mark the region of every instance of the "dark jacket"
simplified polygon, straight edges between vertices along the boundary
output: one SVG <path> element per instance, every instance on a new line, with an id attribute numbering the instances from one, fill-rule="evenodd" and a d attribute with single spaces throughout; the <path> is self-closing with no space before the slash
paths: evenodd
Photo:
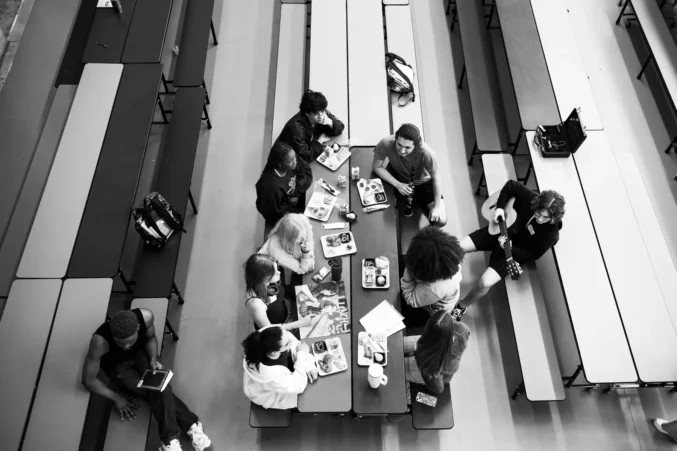
<path id="1" fill-rule="evenodd" d="M 533 236 L 526 226 L 533 213 L 530 203 L 538 194 L 528 188 L 519 182 L 510 180 L 504 185 L 497 201 L 497 208 L 504 208 L 510 198 L 514 197 L 515 201 L 513 207 L 518 215 L 515 222 L 508 230 L 508 234 L 512 242 L 512 254 L 515 260 L 522 262 L 535 261 L 556 244 L 559 238 L 559 231 L 562 227 L 562 222 L 540 224 L 533 219 L 530 223 L 534 231 Z"/>
<path id="2" fill-rule="evenodd" d="M 327 116 L 333 120 L 333 127 L 321 124 L 316 124 L 312 125 L 306 115 L 300 111 L 291 118 L 285 125 L 276 141 L 281 141 L 293 147 L 296 152 L 298 157 L 308 163 L 314 161 L 323 151 L 323 145 L 316 140 L 322 133 L 328 136 L 337 136 L 341 134 L 345 127 L 343 123 L 327 110 Z"/>
<path id="3" fill-rule="evenodd" d="M 302 202 L 299 202 L 295 208 L 290 203 L 290 198 L 300 196 L 296 186 L 297 178 L 295 171 L 288 171 L 285 177 L 279 177 L 274 170 L 265 169 L 256 184 L 256 190 L 257 194 L 256 205 L 258 211 L 270 225 L 274 225 L 287 213 L 298 213 Z"/>
<path id="4" fill-rule="evenodd" d="M 450 358 L 444 365 L 439 373 L 435 374 L 424 373 L 422 370 L 421 375 L 428 389 L 436 393 L 442 393 L 444 389 L 444 385 L 450 382 L 454 375 L 459 370 L 460 361 L 463 353 L 467 347 L 467 343 L 471 332 L 465 324 L 458 322 L 456 325 Z M 418 367 L 421 367 L 419 359 L 422 353 L 420 348 L 417 347 L 414 356 Z"/>

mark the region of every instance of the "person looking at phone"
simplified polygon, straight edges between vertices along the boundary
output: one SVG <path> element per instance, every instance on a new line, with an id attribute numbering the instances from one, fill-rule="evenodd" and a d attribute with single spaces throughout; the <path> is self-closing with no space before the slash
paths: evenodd
<path id="1" fill-rule="evenodd" d="M 270 152 L 265 166 L 260 177 L 255 186 L 257 194 L 256 207 L 267 223 L 273 226 L 287 213 L 298 213 L 303 211 L 305 200 L 305 192 L 312 183 L 312 174 L 309 167 L 304 170 L 298 166 L 298 160 L 294 151 L 290 146 L 284 143 L 275 143 Z"/>
<path id="2" fill-rule="evenodd" d="M 458 239 L 437 227 L 427 226 L 417 232 L 412 239 L 405 257 L 406 266 L 401 281 L 402 294 L 405 301 L 411 307 L 425 309 L 430 315 L 440 310 L 451 312 L 459 299 L 462 276 L 461 269 L 464 253 Z"/>
<path id="3" fill-rule="evenodd" d="M 289 331 L 302 327 L 307 327 L 313 325 L 313 321 L 309 316 L 296 321 L 291 316 L 292 309 L 290 301 L 286 299 L 284 286 L 280 284 L 280 273 L 276 260 L 266 254 L 253 254 L 245 264 L 245 305 L 251 316 L 257 329 L 274 325 L 278 325 L 283 329 Z"/>
<path id="4" fill-rule="evenodd" d="M 263 328 L 250 334 L 242 343 L 244 350 L 243 369 L 244 367 L 243 383 L 245 395 L 253 402 L 267 409 L 287 409 L 296 408 L 298 404 L 298 395 L 304 391 L 308 382 L 312 383 L 318 378 L 318 371 L 315 365 L 315 360 L 308 345 L 299 341 L 289 332 L 276 325 L 271 325 Z"/>
<path id="5" fill-rule="evenodd" d="M 315 160 L 328 146 L 323 145 L 331 138 L 340 135 L 345 128 L 344 124 L 329 111 L 327 110 L 328 102 L 325 96 L 320 92 L 306 90 L 303 95 L 299 106 L 299 110 L 285 125 L 276 141 L 286 143 L 296 151 L 302 165 L 306 165 Z"/>
<path id="6" fill-rule="evenodd" d="M 313 231 L 309 220 L 304 214 L 290 213 L 282 217 L 270 232 L 268 239 L 258 252 L 267 255 L 277 260 L 278 265 L 285 269 L 285 284 L 290 285 L 292 273 L 305 274 L 314 269 L 315 264 Z"/>
<path id="7" fill-rule="evenodd" d="M 565 201 L 562 195 L 550 189 L 537 194 L 519 182 L 510 180 L 503 187 L 497 200 L 492 220 L 495 224 L 499 218 L 505 221 L 506 215 L 504 209 L 510 199 L 514 198 L 513 208 L 516 214 L 515 222 L 507 229 L 510 242 L 499 236 L 489 234 L 488 226 L 481 228 L 462 239 L 460 244 L 465 252 L 491 251 L 490 262 L 476 286 L 457 305 L 452 314 L 458 321 L 465 313 L 467 308 L 487 293 L 491 287 L 508 275 L 508 268 L 505 257 L 504 248 L 510 245 L 514 261 L 524 263 L 535 261 L 556 244 L 559 238 L 559 232 L 562 228 L 562 219 L 565 212 Z"/>
<path id="8" fill-rule="evenodd" d="M 442 393 L 445 385 L 449 383 L 459 368 L 461 357 L 467 346 L 470 331 L 466 325 L 453 319 L 449 312 L 441 310 L 434 313 L 428 320 L 421 336 L 404 336 L 405 372 L 407 403 L 411 404 L 410 382 L 421 384 L 434 393 Z M 388 420 L 395 422 L 402 421 L 407 416 L 399 415 L 389 415 Z"/>
<path id="9" fill-rule="evenodd" d="M 193 447 L 197 451 L 202 451 L 211 445 L 211 441 L 205 433 L 197 415 L 190 410 L 173 392 L 170 384 L 161 392 L 136 387 L 146 369 L 158 370 L 164 368 L 158 359 L 158 344 L 155 330 L 153 313 L 147 309 L 120 310 L 97 329 L 92 336 L 82 371 L 82 383 L 90 391 L 113 401 L 121 420 L 133 420 L 139 407 L 132 401 L 133 397 L 143 398 L 149 403 L 153 415 L 157 422 L 163 451 L 180 451 L 181 447 L 178 438 L 182 431 L 186 433 L 192 438 Z M 103 370 L 115 388 L 111 388 L 98 377 L 99 370 Z"/>
<path id="10" fill-rule="evenodd" d="M 394 187 L 399 209 L 406 202 L 406 198 L 414 193 L 412 205 L 423 210 L 432 225 L 443 227 L 447 221 L 447 214 L 443 199 L 441 185 L 441 179 L 435 154 L 431 147 L 423 141 L 419 130 L 414 124 L 404 123 L 394 135 L 383 138 L 375 148 L 372 169 L 377 176 Z M 413 188 L 409 184 L 413 171 Z"/>

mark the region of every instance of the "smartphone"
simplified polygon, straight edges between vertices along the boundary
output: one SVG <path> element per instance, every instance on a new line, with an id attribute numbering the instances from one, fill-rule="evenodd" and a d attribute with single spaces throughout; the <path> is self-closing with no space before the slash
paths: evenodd
<path id="1" fill-rule="evenodd" d="M 431 407 L 435 407 L 437 400 L 437 398 L 431 395 L 425 393 L 419 392 L 418 392 L 416 397 L 416 401 L 423 404 L 427 405 Z"/>
<path id="2" fill-rule="evenodd" d="M 327 265 L 323 265 L 312 277 L 312 281 L 313 279 L 316 283 L 320 283 L 329 273 L 330 269 Z"/>

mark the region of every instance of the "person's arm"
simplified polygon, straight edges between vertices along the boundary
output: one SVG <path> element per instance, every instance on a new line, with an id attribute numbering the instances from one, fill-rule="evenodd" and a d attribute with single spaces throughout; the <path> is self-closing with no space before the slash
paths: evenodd
<path id="1" fill-rule="evenodd" d="M 444 389 L 444 378 L 442 374 L 433 375 L 427 374 L 422 376 L 425 383 L 426 388 L 435 393 L 442 393 Z"/>
<path id="2" fill-rule="evenodd" d="M 267 307 L 261 299 L 257 298 L 251 298 L 246 302 L 246 306 L 251 316 L 257 327 L 261 328 L 272 325 L 267 316 Z M 288 323 L 278 324 L 283 330 L 291 330 L 312 325 L 312 319 L 308 317 L 304 317 L 303 319 Z M 275 302 L 282 302 L 282 299 L 279 299 Z"/>
<path id="3" fill-rule="evenodd" d="M 519 261 L 534 261 L 538 259 L 553 246 L 555 245 L 558 240 L 558 232 L 545 234 L 542 237 L 534 238 L 533 243 L 530 249 L 512 246 L 512 252 L 513 258 Z"/>
<path id="4" fill-rule="evenodd" d="M 309 164 L 303 160 L 299 159 L 296 170 L 296 188 L 295 192 L 297 196 L 304 193 L 312 186 L 313 181 L 313 177 L 312 170 Z M 306 206 L 297 206 L 303 209 Z"/>
<path id="5" fill-rule="evenodd" d="M 434 208 L 440 208 L 442 204 L 442 194 L 441 179 L 439 171 L 435 170 L 430 172 L 431 178 L 433 184 L 434 204 Z"/>
<path id="6" fill-rule="evenodd" d="M 261 187 L 257 183 L 257 208 L 268 224 L 275 225 L 282 217 L 286 212 L 286 208 L 282 206 L 282 192 L 278 189 L 270 189 L 270 187 L 266 185 Z"/>
<path id="7" fill-rule="evenodd" d="M 327 110 L 326 113 L 326 122 L 319 124 L 317 130 L 319 133 L 323 133 L 329 136 L 338 136 L 344 131 L 345 125 L 335 116 L 331 112 Z"/>
<path id="8" fill-rule="evenodd" d="M 373 172 L 380 178 L 391 185 L 404 196 L 411 194 L 411 188 L 406 184 L 399 182 L 385 167 L 385 162 L 386 156 L 385 145 L 382 139 L 382 141 L 378 143 L 374 151 L 374 157 L 372 167 Z"/>
<path id="9" fill-rule="evenodd" d="M 324 146 L 316 140 L 312 140 L 310 135 L 304 124 L 297 121 L 294 125 L 293 132 L 293 141 L 292 146 L 296 152 L 299 158 L 303 159 L 305 163 L 309 163 L 315 160 L 324 150 Z"/>
<path id="10" fill-rule="evenodd" d="M 509 180 L 503 187 L 497 200 L 496 207 L 503 209 L 510 198 L 514 197 L 516 205 L 520 203 L 525 199 L 530 199 L 533 197 L 534 193 L 522 183 L 514 180 Z"/>
<path id="11" fill-rule="evenodd" d="M 145 350 L 149 360 L 150 368 L 154 370 L 163 368 L 162 364 L 158 360 L 158 351 L 159 347 L 155 331 L 154 322 L 154 316 L 151 310 L 143 308 L 140 309 L 144 319 L 146 327 L 146 343 Z"/>
<path id="12" fill-rule="evenodd" d="M 405 267 L 405 270 L 400 282 L 401 282 L 401 290 L 405 301 L 409 306 L 417 308 L 422 306 L 419 303 L 418 297 L 416 294 L 416 289 L 418 284 L 413 277 L 409 271 L 408 267 Z"/>

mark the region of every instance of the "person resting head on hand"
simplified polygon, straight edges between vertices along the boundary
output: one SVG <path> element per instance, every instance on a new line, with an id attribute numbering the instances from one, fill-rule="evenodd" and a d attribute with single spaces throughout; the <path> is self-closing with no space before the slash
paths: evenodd
<path id="1" fill-rule="evenodd" d="M 290 213 L 282 217 L 270 232 L 268 239 L 258 252 L 270 256 L 276 260 L 278 264 L 286 269 L 285 274 L 287 286 L 291 281 L 291 273 L 305 274 L 314 269 L 315 264 L 313 231 L 309 220 L 304 214 Z"/>
<path id="2" fill-rule="evenodd" d="M 304 391 L 308 383 L 312 383 L 318 378 L 318 371 L 308 345 L 299 341 L 290 333 L 279 326 L 274 325 L 262 328 L 250 334 L 242 343 L 244 350 L 244 357 L 243 364 L 244 372 L 243 383 L 245 395 L 253 402 L 265 408 L 285 409 L 296 408 L 298 404 L 298 395 Z"/>

